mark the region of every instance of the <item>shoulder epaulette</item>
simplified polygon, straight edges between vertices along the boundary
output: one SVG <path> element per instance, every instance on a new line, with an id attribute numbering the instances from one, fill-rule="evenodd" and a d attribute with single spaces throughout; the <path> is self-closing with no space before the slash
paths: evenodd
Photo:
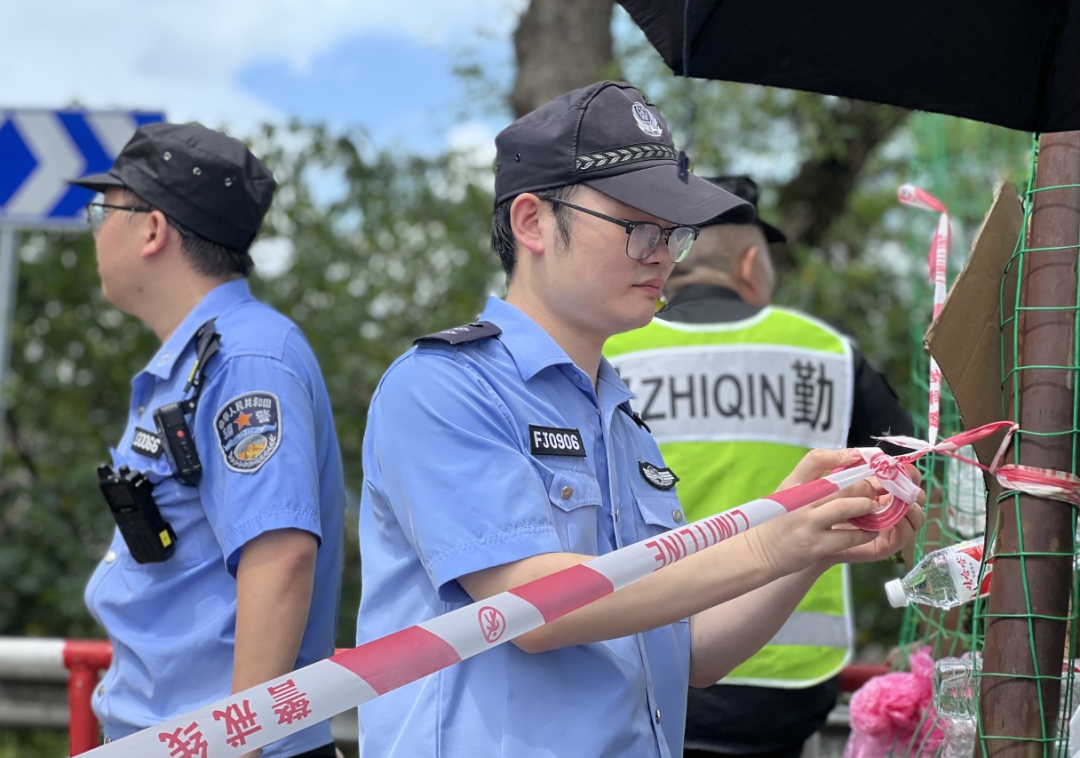
<path id="1" fill-rule="evenodd" d="M 629 401 L 619 404 L 618 408 L 631 417 L 631 418 L 638 426 L 651 434 L 651 429 L 639 414 L 631 408 Z"/>
<path id="2" fill-rule="evenodd" d="M 492 322 L 480 321 L 458 326 L 420 337 L 414 340 L 414 344 L 429 341 L 444 342 L 451 345 L 458 345 L 471 342 L 490 337 L 501 335 L 501 328 Z"/>

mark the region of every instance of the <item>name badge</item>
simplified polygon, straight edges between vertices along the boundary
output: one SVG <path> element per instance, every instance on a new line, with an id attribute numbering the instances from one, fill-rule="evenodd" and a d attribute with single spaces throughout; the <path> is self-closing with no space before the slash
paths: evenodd
<path id="1" fill-rule="evenodd" d="M 529 429 L 530 450 L 532 455 L 552 455 L 574 457 L 586 457 L 586 452 L 580 431 L 574 428 L 560 428 L 539 426 L 530 424 Z"/>
<path id="2" fill-rule="evenodd" d="M 133 441 L 131 446 L 134 451 L 153 458 L 159 458 L 163 453 L 162 441 L 156 433 L 137 427 L 136 427 Z"/>

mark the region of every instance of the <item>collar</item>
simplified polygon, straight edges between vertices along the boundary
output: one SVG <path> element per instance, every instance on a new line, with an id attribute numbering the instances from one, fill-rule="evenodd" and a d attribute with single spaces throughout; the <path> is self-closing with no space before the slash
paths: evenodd
<path id="1" fill-rule="evenodd" d="M 656 316 L 660 321 L 694 324 L 709 324 L 739 322 L 756 317 L 766 310 L 743 300 L 732 288 L 713 284 L 698 284 L 689 286 L 677 294 Z"/>
<path id="2" fill-rule="evenodd" d="M 479 319 L 493 321 L 503 330 L 499 339 L 506 347 L 514 361 L 523 380 L 528 381 L 545 368 L 556 365 L 575 366 L 566 352 L 553 340 L 551 336 L 521 310 L 499 298 L 490 296 Z"/>
<path id="3" fill-rule="evenodd" d="M 720 285 L 702 284 L 695 284 L 682 289 L 674 298 L 665 305 L 658 315 L 662 314 L 667 309 L 683 303 L 714 299 L 737 300 L 743 300 L 735 291 L 728 287 Z"/>
<path id="4" fill-rule="evenodd" d="M 553 366 L 562 366 L 568 375 L 576 377 L 591 390 L 591 379 L 569 357 L 563 348 L 559 346 L 547 332 L 521 310 L 499 298 L 491 296 L 488 300 L 480 319 L 494 322 L 503 330 L 498 339 L 503 343 L 513 359 L 523 381 L 529 381 L 544 369 Z M 634 397 L 606 358 L 601 357 L 597 386 L 606 406 L 610 401 L 616 405 Z"/>
<path id="5" fill-rule="evenodd" d="M 215 318 L 232 306 L 240 302 L 253 299 L 247 278 L 241 278 L 223 283 L 212 290 L 188 313 L 173 333 L 152 358 L 143 371 L 162 379 L 170 378 L 177 363 L 194 337 L 200 326 L 210 319 Z"/>

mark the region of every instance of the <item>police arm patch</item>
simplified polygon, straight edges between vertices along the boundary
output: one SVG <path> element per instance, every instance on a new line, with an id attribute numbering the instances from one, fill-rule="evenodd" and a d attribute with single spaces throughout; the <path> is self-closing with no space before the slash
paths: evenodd
<path id="1" fill-rule="evenodd" d="M 240 473 L 255 473 L 274 455 L 280 445 L 282 430 L 280 403 L 276 394 L 257 390 L 235 397 L 226 402 L 217 413 L 214 420 L 215 429 L 226 465 L 230 470 Z"/>

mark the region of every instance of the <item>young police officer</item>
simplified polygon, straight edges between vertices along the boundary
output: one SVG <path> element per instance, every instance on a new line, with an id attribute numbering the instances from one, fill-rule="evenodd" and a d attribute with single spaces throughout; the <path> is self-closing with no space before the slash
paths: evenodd
<path id="1" fill-rule="evenodd" d="M 372 400 L 364 444 L 365 483 L 361 508 L 363 585 L 358 638 L 365 642 L 678 526 L 685 517 L 654 440 L 629 411 L 630 393 L 600 352 L 608 336 L 647 324 L 674 263 L 688 252 L 699 223 L 725 212 L 752 219 L 745 202 L 680 169 L 668 128 L 655 106 L 627 83 L 603 82 L 562 96 L 514 123 L 498 135 L 494 243 L 509 278 L 506 300 L 490 299 L 479 323 L 426 337 L 387 371 Z M 875 509 L 874 489 L 864 482 L 837 498 L 794 512 L 686 559 L 602 600 L 492 650 L 371 701 L 361 708 L 364 758 L 428 756 L 571 757 L 681 755 L 687 684 L 710 685 L 771 637 L 815 578 L 837 561 L 878 559 L 897 551 L 923 519 L 917 507 L 895 528 L 877 535 L 843 527 L 847 520 Z M 816 451 L 798 466 L 787 484 L 806 481 L 852 459 L 846 451 Z"/>
<path id="2" fill-rule="evenodd" d="M 143 321 L 161 339 L 162 347 L 133 381 L 127 428 L 108 465 L 100 467 L 102 489 L 120 528 L 86 589 L 86 603 L 110 636 L 114 658 L 92 700 L 107 739 L 116 739 L 333 654 L 342 558 L 344 489 L 340 455 L 324 381 L 312 351 L 295 325 L 251 296 L 246 278 L 253 264 L 248 252 L 276 188 L 272 174 L 239 141 L 197 125 L 152 124 L 139 128 L 108 173 L 74 181 L 105 196 L 88 207 L 103 291 L 108 301 Z M 324 721 L 262 750 L 263 758 L 335 756 L 328 724 Z M 244 732 L 258 725 L 252 713 L 223 713 L 228 733 L 242 746 Z"/>

